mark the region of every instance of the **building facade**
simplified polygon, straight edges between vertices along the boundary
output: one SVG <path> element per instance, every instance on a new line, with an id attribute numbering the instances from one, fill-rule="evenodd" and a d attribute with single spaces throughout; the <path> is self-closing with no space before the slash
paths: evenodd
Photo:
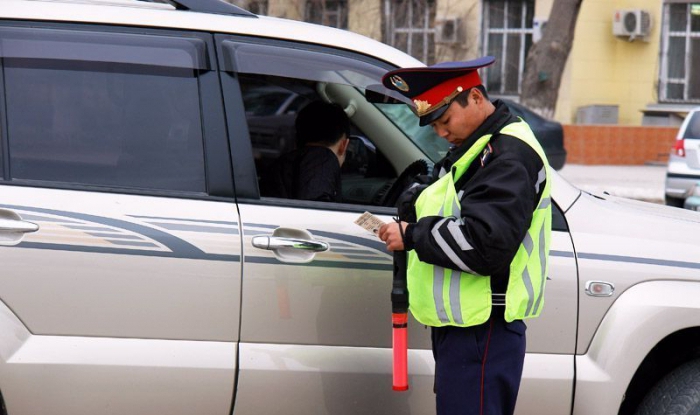
<path id="1" fill-rule="evenodd" d="M 576 25 L 574 43 L 565 68 L 554 118 L 565 124 L 677 125 L 687 110 L 700 103 L 700 71 L 692 71 L 700 62 L 700 0 L 585 0 L 582 4 Z M 373 38 L 401 49 L 428 64 L 449 60 L 464 60 L 487 54 L 497 56 L 497 63 L 482 73 L 491 95 L 518 99 L 525 66 L 525 58 L 530 47 L 541 38 L 555 0 L 228 0 L 257 13 L 306 21 L 353 31 Z"/>

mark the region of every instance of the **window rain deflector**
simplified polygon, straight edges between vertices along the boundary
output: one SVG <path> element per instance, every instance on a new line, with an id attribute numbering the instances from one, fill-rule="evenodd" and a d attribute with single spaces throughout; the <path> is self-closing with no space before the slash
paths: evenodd
<path id="1" fill-rule="evenodd" d="M 119 63 L 203 70 L 210 70 L 205 41 L 201 39 L 125 33 L 109 33 L 85 31 L 73 31 L 58 29 L 14 28 L 0 28 L 0 57 L 11 58 L 68 60 L 114 63 Z M 141 53 L 134 53 L 137 49 Z"/>
<path id="2" fill-rule="evenodd" d="M 224 52 L 224 70 L 228 72 L 276 76 L 336 84 L 349 85 L 364 90 L 372 91 L 370 102 L 397 102 L 410 103 L 410 101 L 398 92 L 390 90 L 381 84 L 381 78 L 386 73 L 387 69 L 360 60 L 320 51 L 302 50 L 271 45 L 249 44 L 228 40 L 223 40 L 222 45 Z"/>

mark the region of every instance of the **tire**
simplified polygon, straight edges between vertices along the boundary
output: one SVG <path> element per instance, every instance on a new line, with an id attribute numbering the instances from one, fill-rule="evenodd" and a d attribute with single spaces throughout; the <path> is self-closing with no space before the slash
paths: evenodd
<path id="1" fill-rule="evenodd" d="M 636 415 L 700 415 L 700 358 L 686 363 L 680 366 L 667 375 L 653 387 L 643 400 L 636 411 Z"/>
<path id="2" fill-rule="evenodd" d="M 665 204 L 669 206 L 682 208 L 684 204 L 685 199 L 681 198 L 677 198 L 666 195 L 665 198 Z"/>

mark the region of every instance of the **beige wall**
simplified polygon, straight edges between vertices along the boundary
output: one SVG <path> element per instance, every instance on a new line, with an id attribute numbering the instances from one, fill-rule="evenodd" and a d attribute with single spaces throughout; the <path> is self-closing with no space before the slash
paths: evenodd
<path id="1" fill-rule="evenodd" d="M 461 29 L 459 35 L 461 41 L 455 44 L 436 44 L 436 61 L 466 60 L 478 57 L 480 50 L 481 0 L 438 0 L 437 7 L 436 20 L 447 18 L 459 18 L 461 21 Z"/>
<path id="2" fill-rule="evenodd" d="M 348 7 L 348 28 L 349 30 L 377 40 L 381 41 L 382 37 L 382 25 L 383 3 L 381 0 L 350 0 Z"/>
<path id="3" fill-rule="evenodd" d="M 551 10 L 552 5 L 554 0 L 536 0 L 535 7 L 535 17 L 542 18 L 548 18 Z"/>
<path id="4" fill-rule="evenodd" d="M 304 10 L 305 0 L 268 0 L 268 15 L 278 17 L 296 20 L 303 20 L 304 14 Z"/>
<path id="5" fill-rule="evenodd" d="M 577 109 L 582 106 L 595 105 L 619 105 L 619 125 L 641 125 L 642 115 L 640 111 L 648 104 L 657 101 L 656 85 L 659 67 L 661 0 L 585 0 L 582 5 L 576 28 L 574 43 L 563 81 L 557 106 L 556 119 L 564 123 L 575 123 Z M 623 38 L 616 38 L 612 33 L 612 17 L 615 10 L 641 8 L 649 11 L 652 17 L 652 31 L 647 42 L 639 40 L 631 42 Z"/>

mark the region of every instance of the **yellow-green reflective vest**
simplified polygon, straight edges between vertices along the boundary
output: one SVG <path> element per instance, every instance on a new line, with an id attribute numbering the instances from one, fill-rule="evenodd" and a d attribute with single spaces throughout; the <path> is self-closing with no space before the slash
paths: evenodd
<path id="1" fill-rule="evenodd" d="M 419 261 L 416 251 L 408 251 L 408 289 L 410 293 L 410 309 L 413 315 L 420 323 L 430 326 L 471 326 L 481 324 L 488 320 L 492 306 L 492 295 L 489 277 L 441 267 Z M 521 121 L 504 126 L 500 133 L 521 139 L 536 151 L 544 163 L 543 172 L 546 176 L 546 183 L 530 226 L 510 266 L 509 280 L 505 297 L 505 321 L 538 317 L 543 307 L 545 282 L 548 271 L 548 262 L 551 233 L 551 176 L 545 154 L 528 125 Z M 461 208 L 454 184 L 464 173 L 472 162 L 483 150 L 491 138 L 490 134 L 479 138 L 453 166 L 450 174 L 446 174 L 420 193 L 415 205 L 417 219 L 429 216 L 454 217 L 461 221 Z M 442 238 L 437 235 L 438 244 Z"/>

